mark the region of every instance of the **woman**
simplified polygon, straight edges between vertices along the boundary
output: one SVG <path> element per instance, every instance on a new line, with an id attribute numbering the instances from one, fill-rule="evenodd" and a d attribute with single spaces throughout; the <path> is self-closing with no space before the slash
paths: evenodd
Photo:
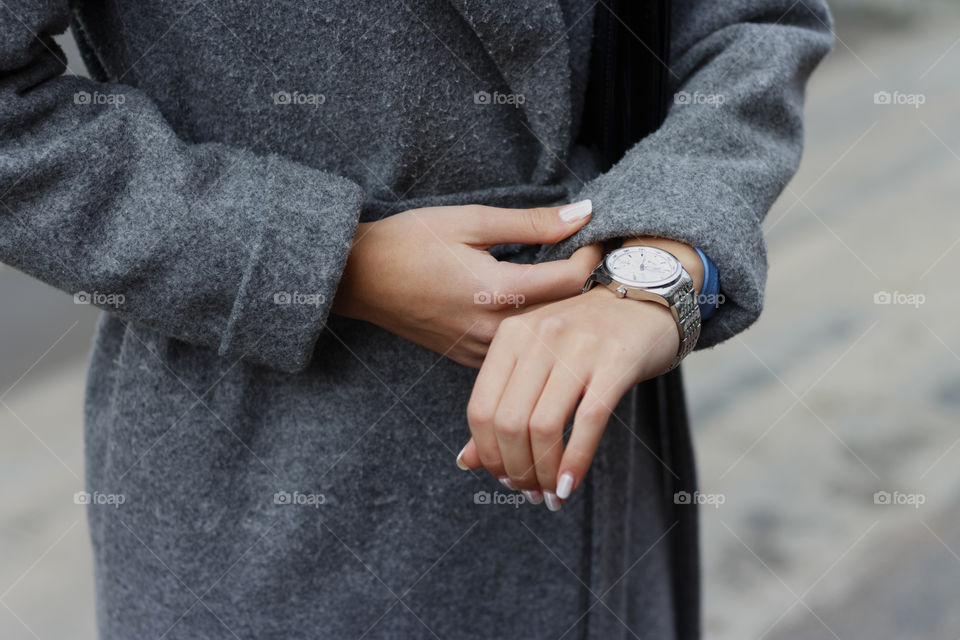
<path id="1" fill-rule="evenodd" d="M 495 3 L 454 0 L 271 3 L 268 7 L 220 1 L 122 2 L 6 1 L 0 20 L 1 242 L 3 261 L 105 308 L 92 352 L 85 411 L 87 490 L 125 496 L 122 504 L 88 506 L 95 558 L 99 630 L 102 638 L 698 637 L 696 518 L 675 494 L 695 487 L 678 371 L 660 377 L 684 352 L 676 319 L 662 303 L 620 298 L 602 285 L 577 294 L 605 253 L 625 242 L 676 256 L 696 294 L 715 264 L 725 302 L 703 325 L 697 347 L 709 347 L 746 328 L 760 312 L 766 263 L 759 222 L 800 161 L 803 83 L 831 43 L 829 14 L 821 1 L 675 2 L 668 79 L 677 98 L 663 125 L 602 174 L 596 153 L 575 142 L 583 125 L 596 4 L 585 0 Z M 95 81 L 66 74 L 53 38 L 71 22 Z"/>

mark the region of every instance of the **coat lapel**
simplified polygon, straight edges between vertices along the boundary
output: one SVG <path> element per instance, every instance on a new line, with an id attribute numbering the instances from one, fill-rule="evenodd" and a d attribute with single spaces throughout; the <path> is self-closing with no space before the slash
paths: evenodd
<path id="1" fill-rule="evenodd" d="M 571 87 L 567 28 L 558 0 L 519 0 L 507 2 L 491 0 L 450 0 L 478 37 L 512 93 L 523 96 L 522 110 L 528 127 L 540 146 L 540 152 L 533 178 L 535 182 L 544 182 L 556 176 L 569 147 L 571 130 Z"/>

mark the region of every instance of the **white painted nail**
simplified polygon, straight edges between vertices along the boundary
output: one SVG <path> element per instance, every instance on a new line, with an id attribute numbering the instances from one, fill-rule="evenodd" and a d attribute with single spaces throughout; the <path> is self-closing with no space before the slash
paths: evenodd
<path id="1" fill-rule="evenodd" d="M 568 498 L 572 490 L 574 482 L 574 475 L 570 472 L 564 472 L 560 477 L 557 485 L 556 496 L 559 498 L 564 500 Z"/>
<path id="2" fill-rule="evenodd" d="M 558 210 L 558 216 L 565 222 L 571 222 L 583 218 L 592 212 L 592 201 L 589 199 L 566 205 Z"/>
<path id="3" fill-rule="evenodd" d="M 561 506 L 561 502 L 557 497 L 555 493 L 549 491 L 545 491 L 543 495 L 547 507 L 550 511 L 555 512 L 560 510 Z"/>
<path id="4" fill-rule="evenodd" d="M 538 491 L 527 490 L 523 490 L 522 492 L 526 499 L 531 503 L 535 505 L 539 505 L 543 502 L 543 498 L 542 494 Z"/>
<path id="5" fill-rule="evenodd" d="M 510 478 L 505 476 L 498 479 L 502 485 L 511 490 L 516 490 L 516 486 L 514 484 L 510 479 Z"/>
<path id="6" fill-rule="evenodd" d="M 464 452 L 466 448 L 466 444 L 458 455 L 456 461 L 458 468 L 465 471 L 469 470 L 469 467 L 462 461 L 462 457 Z"/>

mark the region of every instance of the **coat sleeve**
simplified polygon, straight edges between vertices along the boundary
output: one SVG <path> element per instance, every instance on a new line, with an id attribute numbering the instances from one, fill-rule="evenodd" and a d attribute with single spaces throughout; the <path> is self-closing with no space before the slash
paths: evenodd
<path id="1" fill-rule="evenodd" d="M 544 258 L 566 258 L 579 246 L 608 239 L 649 235 L 675 239 L 700 248 L 718 265 L 723 304 L 704 325 L 698 348 L 713 346 L 750 326 L 761 313 L 767 266 L 761 221 L 799 165 L 803 141 L 802 115 L 805 84 L 812 71 L 833 45 L 832 20 L 823 0 L 726 0 L 722 2 L 675 0 L 669 77 L 673 96 L 663 127 L 636 144 L 608 172 L 585 184 L 577 199 L 590 198 L 594 206 L 594 217 L 580 232 L 544 251 Z"/>
<path id="2" fill-rule="evenodd" d="M 148 96 L 133 87 L 64 75 L 63 54 L 51 37 L 66 30 L 70 14 L 68 0 L 5 1 L 0 7 L 0 260 L 47 283 L 97 304 L 129 321 L 142 324 L 171 337 L 213 349 L 223 355 L 295 373 L 307 365 L 325 321 L 351 245 L 363 199 L 361 187 L 350 181 L 273 155 L 262 156 L 221 144 L 188 144 L 178 138 Z M 294 292 L 299 297 L 291 304 L 283 304 Z"/>

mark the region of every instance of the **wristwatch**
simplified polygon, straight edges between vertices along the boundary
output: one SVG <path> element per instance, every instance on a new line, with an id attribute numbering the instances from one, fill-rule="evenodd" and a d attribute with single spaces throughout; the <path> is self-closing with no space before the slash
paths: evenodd
<path id="1" fill-rule="evenodd" d="M 693 279 L 674 255 L 660 248 L 639 245 L 620 248 L 610 252 L 587 279 L 581 292 L 585 293 L 598 284 L 608 287 L 620 297 L 657 302 L 670 308 L 679 330 L 680 343 L 677 355 L 667 371 L 674 369 L 694 348 L 699 337 L 701 328 L 701 317 L 694 291 Z"/>

